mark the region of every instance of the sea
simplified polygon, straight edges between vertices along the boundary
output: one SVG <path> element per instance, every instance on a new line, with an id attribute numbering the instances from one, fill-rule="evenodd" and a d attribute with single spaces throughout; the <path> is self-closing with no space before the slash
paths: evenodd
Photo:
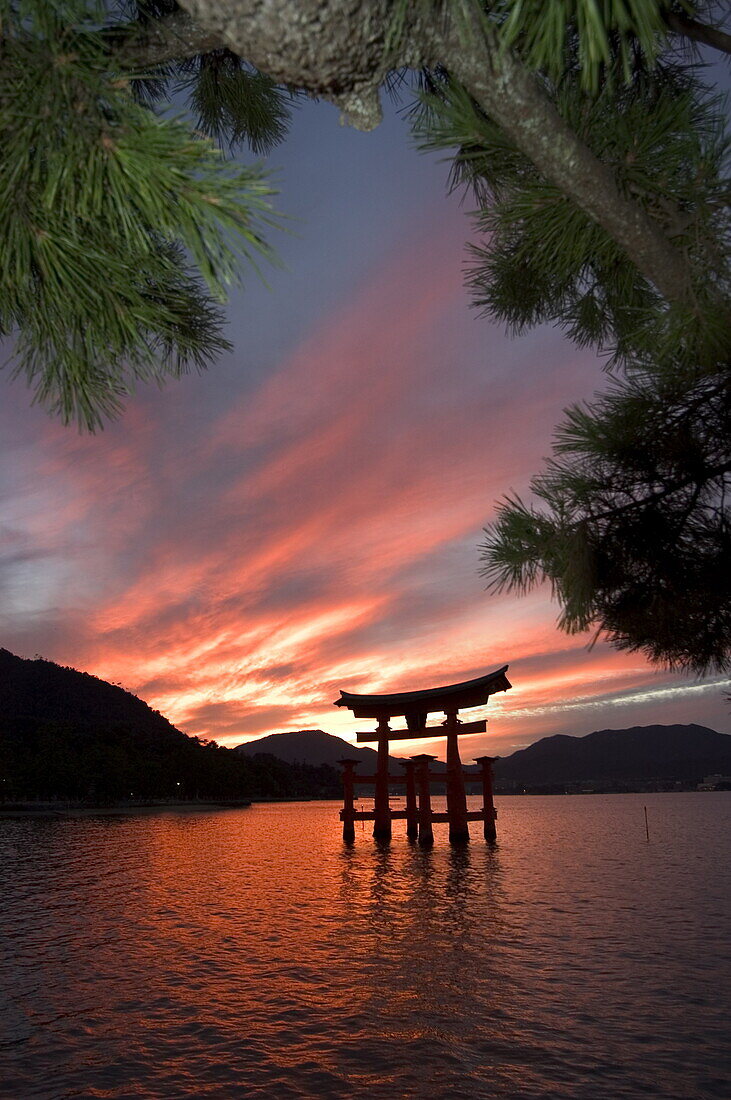
<path id="1" fill-rule="evenodd" d="M 728 1098 L 731 1094 L 731 792 L 499 798 L 498 844 L 489 847 L 475 822 L 470 846 L 452 849 L 440 824 L 431 851 L 409 842 L 399 821 L 389 846 L 374 842 L 367 824 L 346 847 L 334 802 L 272 803 L 219 811 L 0 820 L 0 1095 L 3 1100 L 82 1098 L 267 1098 L 474 1100 L 478 1098 Z"/>

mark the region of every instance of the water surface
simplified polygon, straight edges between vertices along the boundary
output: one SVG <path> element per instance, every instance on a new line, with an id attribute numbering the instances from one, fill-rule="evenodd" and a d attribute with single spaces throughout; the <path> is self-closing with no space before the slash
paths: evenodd
<path id="1" fill-rule="evenodd" d="M 729 901 L 731 882 L 731 793 L 502 798 L 499 802 L 499 846 L 485 846 L 474 823 L 470 848 L 450 850 L 444 826 L 435 827 L 435 849 L 426 852 L 407 842 L 400 822 L 390 847 L 379 847 L 359 828 L 353 848 L 343 847 L 334 803 L 274 804 L 202 814 L 0 821 L 0 1095 L 3 1099 L 235 1097 L 417 1098 L 546 1097 L 727 1097 L 731 1092 Z M 650 843 L 645 838 L 643 806 L 649 807 Z"/>

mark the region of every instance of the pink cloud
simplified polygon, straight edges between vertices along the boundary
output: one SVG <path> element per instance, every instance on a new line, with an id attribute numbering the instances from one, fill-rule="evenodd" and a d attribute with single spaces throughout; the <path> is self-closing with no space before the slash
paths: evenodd
<path id="1" fill-rule="evenodd" d="M 479 749 L 535 735 L 563 721 L 562 703 L 575 725 L 583 711 L 592 722 L 591 700 L 652 685 L 657 677 L 640 659 L 599 649 L 591 653 L 555 629 L 555 610 L 543 592 L 523 600 L 485 597 L 477 572 L 476 545 L 496 499 L 513 486 L 521 490 L 545 453 L 562 406 L 601 382 L 595 364 L 548 332 L 511 344 L 492 325 L 470 321 L 461 282 L 459 235 L 450 224 L 396 247 L 390 260 L 323 325 L 313 332 L 252 392 L 234 394 L 224 415 L 201 423 L 191 399 L 132 406 L 122 425 L 91 441 L 45 426 L 33 472 L 47 495 L 23 523 L 29 546 L 60 557 L 66 570 L 63 652 L 47 654 L 133 688 L 188 732 L 233 742 L 280 729 L 320 727 L 348 735 L 359 725 L 331 706 L 340 686 L 358 690 L 400 690 L 465 678 L 509 661 L 516 667 L 515 690 L 488 707 L 495 732 Z"/>

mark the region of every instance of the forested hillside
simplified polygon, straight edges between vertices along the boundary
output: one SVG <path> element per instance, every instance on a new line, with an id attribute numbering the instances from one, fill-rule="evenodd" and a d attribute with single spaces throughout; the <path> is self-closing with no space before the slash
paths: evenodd
<path id="1" fill-rule="evenodd" d="M 330 767 L 290 764 L 266 754 L 250 759 L 229 749 L 185 735 L 160 714 L 131 693 L 88 674 L 41 659 L 24 660 L 0 648 L 0 798 L 7 801 L 35 798 L 82 799 L 100 803 L 131 798 L 231 798 L 324 797 L 337 796 L 341 789 L 337 772 Z"/>
<path id="2" fill-rule="evenodd" d="M 731 773 L 731 737 L 697 724 L 644 726 L 618 730 L 603 729 L 582 737 L 559 735 L 544 738 L 498 762 L 496 772 L 497 779 L 534 787 L 599 781 L 609 784 L 631 784 L 659 780 L 695 786 L 707 773 Z"/>

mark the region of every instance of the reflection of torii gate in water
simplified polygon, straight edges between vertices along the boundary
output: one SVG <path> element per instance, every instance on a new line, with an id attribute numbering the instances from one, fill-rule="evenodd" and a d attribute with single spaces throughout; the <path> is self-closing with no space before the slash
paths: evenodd
<path id="1" fill-rule="evenodd" d="M 377 838 L 390 839 L 392 819 L 407 819 L 407 836 L 424 844 L 433 844 L 433 822 L 449 822 L 449 841 L 463 842 L 469 839 L 469 820 L 483 820 L 485 839 L 494 840 L 496 836 L 492 786 L 492 757 L 480 757 L 483 798 L 483 810 L 469 812 L 466 805 L 465 778 L 459 753 L 458 739 L 460 735 L 486 732 L 486 720 L 462 723 L 457 716 L 460 709 L 485 705 L 491 694 L 511 688 L 506 665 L 497 671 L 466 682 L 421 691 L 378 695 L 358 695 L 342 691 L 334 705 L 348 707 L 356 718 L 376 718 L 379 726 L 374 733 L 357 733 L 357 742 L 378 742 L 376 776 L 355 776 L 354 769 L 359 760 L 343 759 L 344 807 L 341 813 L 344 841 L 354 841 L 356 820 L 374 820 L 373 836 Z M 445 735 L 447 739 L 447 775 L 429 772 L 429 762 L 436 758 L 422 753 L 400 762 L 407 774 L 389 776 L 389 740 L 434 738 Z M 356 783 L 375 783 L 374 811 L 355 811 L 354 806 L 354 788 Z M 431 782 L 446 782 L 447 814 L 431 811 L 430 788 Z M 406 785 L 406 811 L 392 811 L 389 804 L 389 784 Z M 442 711 L 447 718 L 441 726 L 426 726 L 427 714 Z M 390 730 L 389 718 L 405 716 L 406 730 Z M 478 780 L 478 775 L 468 772 L 467 779 Z"/>

